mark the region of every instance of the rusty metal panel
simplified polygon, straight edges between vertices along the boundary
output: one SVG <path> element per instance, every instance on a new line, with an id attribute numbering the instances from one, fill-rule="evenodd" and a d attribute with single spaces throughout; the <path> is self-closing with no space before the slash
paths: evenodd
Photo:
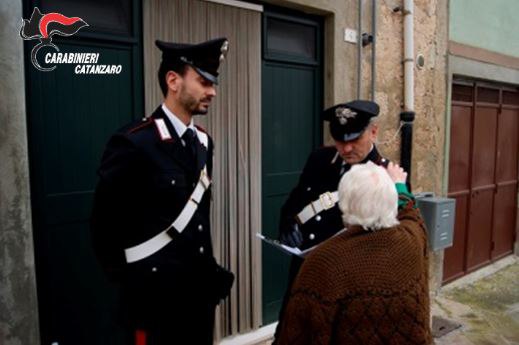
<path id="1" fill-rule="evenodd" d="M 493 249 L 491 255 L 493 259 L 497 259 L 512 252 L 513 248 L 514 235 L 516 222 L 517 186 L 517 182 L 507 184 L 499 185 L 495 200 L 494 208 L 493 241 Z"/>
<path id="2" fill-rule="evenodd" d="M 465 253 L 469 200 L 471 152 L 471 132 L 472 103 L 465 102 L 472 99 L 473 87 L 458 85 L 453 85 L 453 101 L 451 115 L 451 119 L 449 177 L 449 187 L 448 196 L 456 199 L 456 217 L 455 222 L 453 246 L 445 250 L 444 257 L 443 277 L 444 281 L 452 280 L 464 274 L 465 266 Z M 459 100 L 464 102 L 455 101 Z"/>
<path id="3" fill-rule="evenodd" d="M 470 147 L 471 137 L 471 120 L 472 106 L 453 104 L 451 114 L 450 154 L 449 173 L 449 193 L 456 193 L 470 188 L 470 157 L 471 151 Z"/>
<path id="4" fill-rule="evenodd" d="M 467 272 L 472 271 L 483 265 L 487 264 L 490 260 L 492 233 L 492 216 L 494 193 L 493 189 L 485 189 L 471 192 L 471 196 L 468 227 L 469 229 L 467 236 L 466 269 Z"/>
<path id="5" fill-rule="evenodd" d="M 512 252 L 514 239 L 517 214 L 517 202 L 519 143 L 519 91 L 501 85 L 480 83 L 457 85 L 455 81 L 452 88 L 451 135 L 448 196 L 456 198 L 456 217 L 453 247 L 445 250 L 443 279 L 444 283 L 455 279 L 486 264 Z"/>
<path id="6" fill-rule="evenodd" d="M 453 246 L 444 250 L 444 255 L 443 278 L 444 283 L 464 275 L 465 266 L 464 268 L 465 254 L 466 234 L 468 215 L 468 207 L 469 193 L 467 192 L 461 195 L 455 195 L 449 194 L 449 197 L 455 197 L 456 201 L 456 210 L 455 212 L 456 216 L 454 230 Z"/>
<path id="7" fill-rule="evenodd" d="M 466 267 L 466 271 L 471 271 L 490 261 L 492 234 L 492 228 L 493 202 L 495 190 L 494 177 L 495 167 L 498 106 L 483 106 L 479 105 L 475 107 L 474 116 L 472 156 L 471 187 L 471 194 L 467 238 Z"/>
<path id="8" fill-rule="evenodd" d="M 513 248 L 517 209 L 518 159 L 518 135 L 519 131 L 518 124 L 519 110 L 503 108 L 498 120 L 498 140 L 496 170 L 496 176 L 497 192 L 495 196 L 494 214 L 493 241 L 492 259 L 497 259 L 512 252 Z"/>
<path id="9" fill-rule="evenodd" d="M 499 117 L 498 140 L 497 160 L 496 181 L 497 183 L 509 181 L 517 181 L 518 175 L 518 125 L 519 109 L 503 109 Z"/>
<path id="10" fill-rule="evenodd" d="M 494 184 L 495 157 L 496 153 L 497 115 L 498 111 L 498 107 L 477 106 L 474 113 L 473 139 L 472 164 L 472 188 L 483 187 L 489 187 Z"/>
<path id="11" fill-rule="evenodd" d="M 480 103 L 486 103 L 499 104 L 499 90 L 498 88 L 494 88 L 478 87 L 477 98 L 477 102 Z"/>

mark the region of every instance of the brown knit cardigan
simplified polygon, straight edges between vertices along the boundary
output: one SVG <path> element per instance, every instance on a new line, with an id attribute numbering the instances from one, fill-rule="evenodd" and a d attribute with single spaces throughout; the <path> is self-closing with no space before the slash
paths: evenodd
<path id="1" fill-rule="evenodd" d="M 379 344 L 428 344 L 432 342 L 429 324 L 428 256 L 425 226 L 418 210 L 409 207 L 399 211 L 399 225 L 391 228 L 372 232 L 364 230 L 360 227 L 351 227 L 345 232 L 327 241 L 313 251 L 306 259 L 292 287 L 289 301 L 280 325 L 280 330 L 276 342 L 280 345 L 358 344 L 362 345 Z"/>

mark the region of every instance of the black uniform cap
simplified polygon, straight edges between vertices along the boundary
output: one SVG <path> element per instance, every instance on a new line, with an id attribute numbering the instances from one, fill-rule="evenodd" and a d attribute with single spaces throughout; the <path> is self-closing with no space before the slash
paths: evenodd
<path id="1" fill-rule="evenodd" d="M 202 77 L 215 84 L 218 84 L 218 69 L 220 64 L 225 58 L 228 48 L 228 40 L 225 38 L 219 38 L 196 44 L 191 44 L 173 43 L 156 40 L 156 45 L 162 52 L 162 64 L 166 64 L 170 62 L 179 62 L 187 64 L 194 68 Z"/>
<path id="2" fill-rule="evenodd" d="M 375 102 L 363 100 L 355 100 L 350 102 L 336 105 L 327 109 L 323 113 L 323 119 L 330 122 L 330 131 L 333 138 L 337 141 L 349 141 L 357 139 L 362 134 L 369 124 L 372 117 L 376 117 L 379 113 L 379 107 Z"/>

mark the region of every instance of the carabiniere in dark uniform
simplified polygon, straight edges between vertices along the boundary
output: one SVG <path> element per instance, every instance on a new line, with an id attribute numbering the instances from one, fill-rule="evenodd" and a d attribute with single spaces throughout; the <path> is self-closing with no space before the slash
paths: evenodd
<path id="1" fill-rule="evenodd" d="M 350 169 L 351 165 L 371 161 L 377 164 L 386 166 L 388 161 L 379 154 L 373 142 L 376 130 L 372 133 L 365 133 L 373 130 L 370 126 L 372 118 L 378 116 L 379 108 L 377 104 L 370 101 L 357 100 L 351 102 L 337 105 L 327 109 L 323 113 L 323 119 L 330 122 L 330 131 L 335 141 L 335 146 L 322 147 L 312 152 L 306 163 L 298 183 L 291 193 L 282 208 L 279 229 L 281 242 L 303 249 L 307 249 L 317 245 L 335 234 L 344 227 L 337 203 L 337 188 L 342 175 Z M 361 156 L 351 158 L 353 163 L 348 163 L 341 155 L 337 148 L 341 149 L 346 145 L 356 145 L 355 148 Z M 290 274 L 290 282 L 295 276 L 302 261 L 298 258 L 294 258 Z"/>
<path id="2" fill-rule="evenodd" d="M 121 312 L 130 333 L 142 330 L 148 344 L 213 344 L 214 308 L 229 292 L 234 278 L 232 274 L 218 265 L 213 256 L 210 231 L 211 180 L 213 163 L 213 140 L 202 128 L 189 124 L 180 138 L 170 112 L 163 103 L 148 117 L 123 127 L 111 137 L 106 147 L 98 173 L 100 179 L 96 190 L 92 222 L 93 240 L 97 255 L 104 268 L 121 287 L 124 308 Z M 178 56 L 205 78 L 215 83 L 221 50 L 226 52 L 227 42 L 224 38 L 195 45 L 156 42 L 163 52 L 163 69 L 167 71 L 169 62 L 178 63 Z"/>
<path id="3" fill-rule="evenodd" d="M 343 163 L 342 159 L 337 158 L 337 150 L 332 145 L 318 149 L 311 153 L 304 168 L 298 184 L 292 191 L 287 201 L 282 208 L 282 213 L 280 228 L 293 228 L 297 225 L 302 236 L 302 240 L 299 248 L 304 250 L 319 244 L 344 228 L 340 211 L 336 203 L 332 200 L 331 193 L 336 191 L 340 180 L 343 174 L 350 169 L 351 165 Z M 313 202 L 319 202 L 323 210 L 311 218 L 303 224 L 297 214 Z M 378 152 L 374 146 L 369 154 L 361 163 L 371 161 L 381 165 L 387 164 L 385 159 Z"/>
<path id="4" fill-rule="evenodd" d="M 360 100 L 350 102 L 336 105 L 323 111 L 323 120 L 329 121 L 331 134 L 335 142 L 335 146 L 329 146 L 320 148 L 311 153 L 304 167 L 298 183 L 291 192 L 281 211 L 279 230 L 279 238 L 282 243 L 305 250 L 318 245 L 344 228 L 340 210 L 337 204 L 338 198 L 337 189 L 342 175 L 351 168 L 352 164 L 364 163 L 370 161 L 386 167 L 389 162 L 379 154 L 374 144 L 378 128 L 375 124 L 371 124 L 371 119 L 379 114 L 379 107 L 375 102 Z M 303 259 L 294 255 L 291 262 L 288 280 L 288 286 L 281 309 L 279 320 L 283 320 L 283 315 L 292 283 L 302 265 Z M 277 344 L 276 338 L 273 344 Z"/>

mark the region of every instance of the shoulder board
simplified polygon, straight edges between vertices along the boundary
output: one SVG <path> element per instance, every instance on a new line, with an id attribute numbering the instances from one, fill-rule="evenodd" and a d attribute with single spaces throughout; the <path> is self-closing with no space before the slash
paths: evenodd
<path id="1" fill-rule="evenodd" d="M 196 125 L 197 131 L 197 136 L 199 140 L 206 149 L 208 149 L 208 136 L 204 131 L 200 130 L 197 129 L 200 129 Z"/>
<path id="2" fill-rule="evenodd" d="M 151 118 L 143 118 L 143 120 L 142 122 L 137 124 L 133 127 L 127 130 L 126 133 L 129 134 L 133 133 L 139 130 L 148 126 L 152 124 Z"/>
<path id="3" fill-rule="evenodd" d="M 156 119 L 154 119 L 154 123 L 157 131 L 162 141 L 169 141 L 173 140 L 173 138 L 167 127 L 166 123 L 165 123 L 164 119 L 160 118 Z"/>

